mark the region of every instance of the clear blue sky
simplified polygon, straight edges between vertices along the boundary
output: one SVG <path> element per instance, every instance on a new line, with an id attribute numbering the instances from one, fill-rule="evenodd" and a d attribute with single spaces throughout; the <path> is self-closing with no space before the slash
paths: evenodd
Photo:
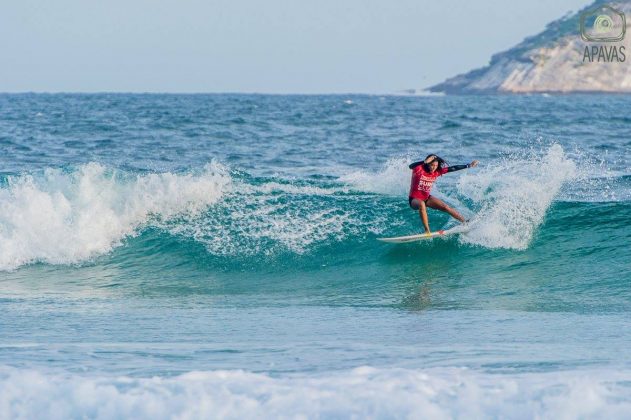
<path id="1" fill-rule="evenodd" d="M 42 91 L 93 92 L 97 91 L 158 92 L 369 93 L 387 93 L 409 88 L 423 88 L 449 77 L 486 64 L 492 54 L 513 46 L 525 37 L 541 31 L 548 22 L 591 3 L 585 0 L 525 1 L 480 0 L 474 1 L 372 0 L 122 0 L 20 0 L 3 3 L 0 13 L 0 92 Z"/>

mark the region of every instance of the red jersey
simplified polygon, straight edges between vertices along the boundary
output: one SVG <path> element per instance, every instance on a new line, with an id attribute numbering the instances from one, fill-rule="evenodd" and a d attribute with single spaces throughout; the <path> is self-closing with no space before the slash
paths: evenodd
<path id="1" fill-rule="evenodd" d="M 409 198 L 416 198 L 422 200 L 426 200 L 430 195 L 431 188 L 436 178 L 448 172 L 448 167 L 441 168 L 437 168 L 437 170 L 432 173 L 425 171 L 423 163 L 413 168 Z"/>

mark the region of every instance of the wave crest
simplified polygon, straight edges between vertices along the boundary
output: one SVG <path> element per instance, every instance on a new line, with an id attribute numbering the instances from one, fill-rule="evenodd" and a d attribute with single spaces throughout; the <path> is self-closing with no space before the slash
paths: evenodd
<path id="1" fill-rule="evenodd" d="M 471 222 L 471 230 L 460 239 L 464 242 L 492 248 L 526 249 L 531 241 L 536 229 L 543 221 L 547 211 L 565 184 L 577 175 L 576 164 L 566 156 L 561 146 L 556 144 L 549 147 L 544 156 L 531 152 L 526 156 L 508 156 L 493 163 L 474 173 L 468 173 L 462 176 L 458 184 L 458 193 L 473 202 L 478 211 Z"/>
<path id="2" fill-rule="evenodd" d="M 135 235 L 138 228 L 152 218 L 160 220 L 167 220 L 177 215 L 198 213 L 207 206 L 219 200 L 231 183 L 231 179 L 224 167 L 217 163 L 208 164 L 200 175 L 163 173 L 135 175 L 109 169 L 97 163 L 81 165 L 76 171 L 66 172 L 60 169 L 48 169 L 40 176 L 29 175 L 8 176 L 6 188 L 0 189 L 0 269 L 9 270 L 32 262 L 61 263 L 76 263 L 109 251 L 126 237 Z"/>

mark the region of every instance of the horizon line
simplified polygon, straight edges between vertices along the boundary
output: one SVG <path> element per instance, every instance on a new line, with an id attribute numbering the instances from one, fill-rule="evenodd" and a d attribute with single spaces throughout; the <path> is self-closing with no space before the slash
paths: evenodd
<path id="1" fill-rule="evenodd" d="M 0 91 L 0 94 L 5 95 L 13 94 L 18 95 L 35 94 L 33 95 L 80 94 L 127 94 L 150 95 L 209 95 L 213 94 L 222 95 L 288 95 L 305 96 L 328 95 L 357 95 L 380 96 L 378 95 L 411 96 L 415 95 L 424 96 L 433 96 L 441 94 L 431 93 L 425 89 L 403 89 L 399 91 L 379 92 L 362 92 L 360 91 L 354 92 L 277 92 L 239 91 L 122 91 L 108 91 L 104 90 L 86 91 L 66 91 L 62 90 L 58 91 Z"/>

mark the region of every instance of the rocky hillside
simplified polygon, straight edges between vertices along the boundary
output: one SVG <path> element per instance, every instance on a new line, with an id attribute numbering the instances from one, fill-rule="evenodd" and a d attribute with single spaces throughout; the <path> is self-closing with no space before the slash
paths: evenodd
<path id="1" fill-rule="evenodd" d="M 543 32 L 528 38 L 509 50 L 493 55 L 488 66 L 453 77 L 428 89 L 431 92 L 439 92 L 459 94 L 474 93 L 589 92 L 631 92 L 631 33 L 628 29 L 631 18 L 631 0 L 626 1 L 608 2 L 598 0 L 578 12 L 550 23 Z M 605 5 L 609 5 L 623 12 L 627 19 L 627 30 L 624 39 L 618 42 L 595 42 L 582 39 L 580 29 L 581 14 L 601 8 Z M 585 46 L 589 47 L 589 57 L 585 56 Z M 611 57 L 614 45 L 617 56 Z"/>

